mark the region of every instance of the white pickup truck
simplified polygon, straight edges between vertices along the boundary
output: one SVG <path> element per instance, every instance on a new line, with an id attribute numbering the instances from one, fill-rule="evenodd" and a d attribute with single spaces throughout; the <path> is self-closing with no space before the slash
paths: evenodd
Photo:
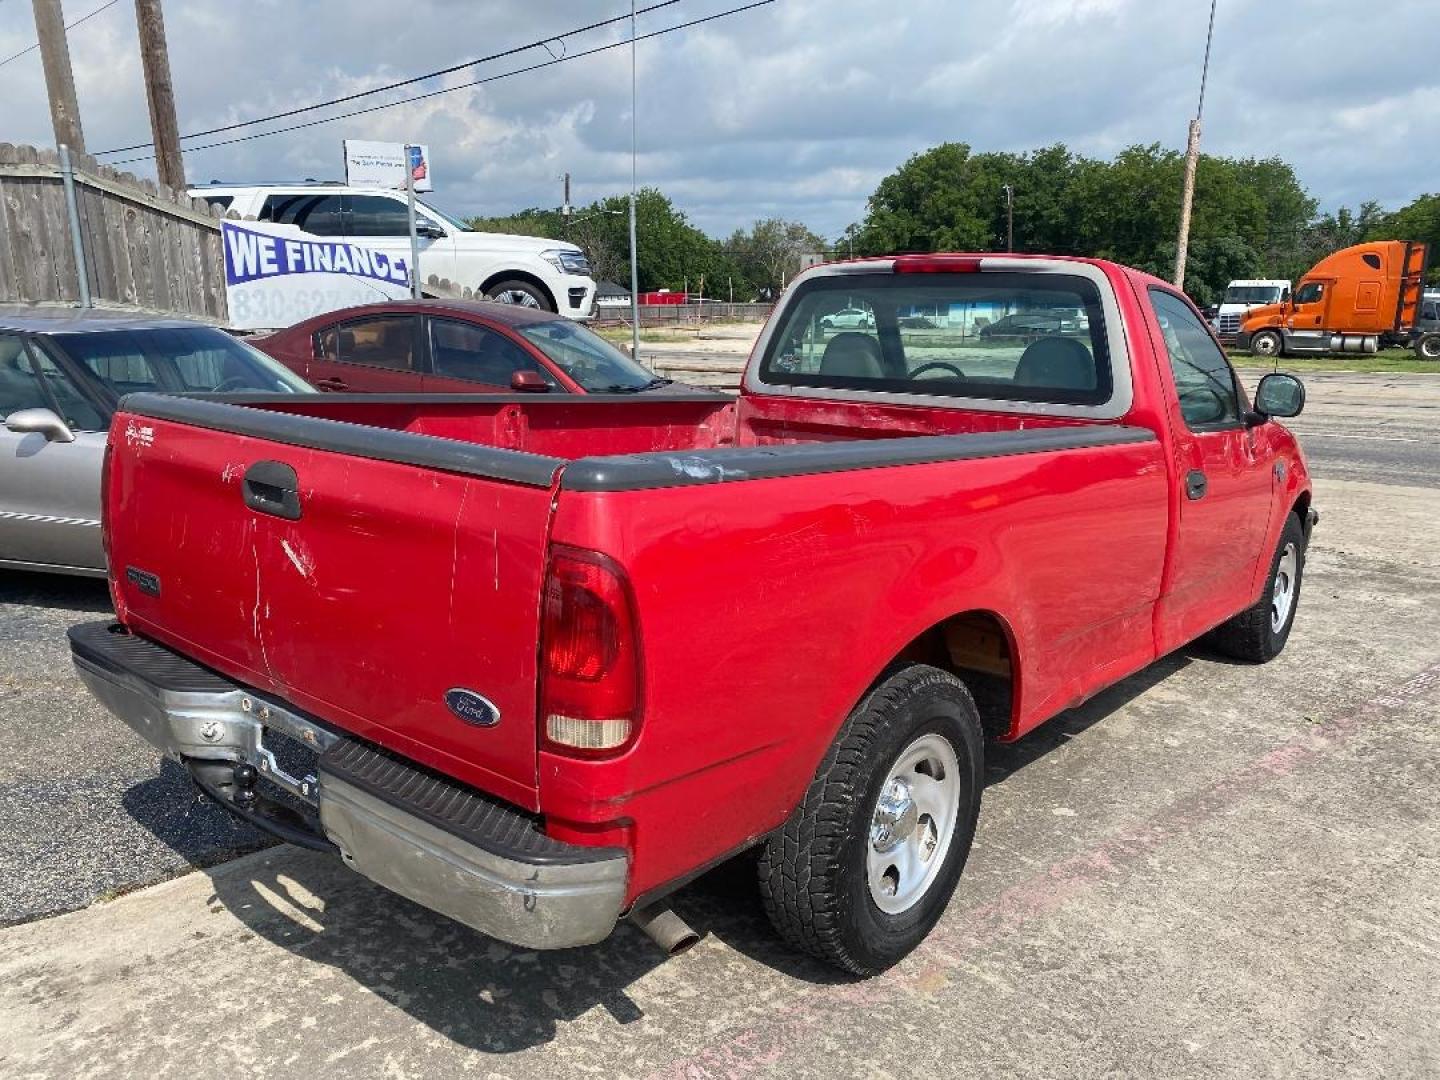
<path id="1" fill-rule="evenodd" d="M 417 199 L 417 229 L 422 279 L 440 276 L 489 299 L 547 310 L 575 319 L 591 318 L 596 288 L 586 254 L 576 245 L 552 239 L 475 231 L 423 200 Z M 355 187 L 329 181 L 280 185 L 236 185 L 216 183 L 190 189 L 190 194 L 245 219 L 292 225 L 315 236 L 348 238 L 409 260 L 408 206 L 404 193 L 384 188 Z"/>

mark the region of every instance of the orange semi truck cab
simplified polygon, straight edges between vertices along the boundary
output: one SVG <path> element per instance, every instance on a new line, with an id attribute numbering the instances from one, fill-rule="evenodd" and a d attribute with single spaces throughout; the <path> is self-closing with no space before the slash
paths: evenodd
<path id="1" fill-rule="evenodd" d="M 1428 252 L 1426 244 L 1406 241 L 1376 241 L 1348 247 L 1325 257 L 1303 276 L 1288 301 L 1253 308 L 1243 320 L 1236 345 L 1264 357 L 1309 353 L 1374 353 L 1387 344 L 1406 344 L 1420 308 Z"/>

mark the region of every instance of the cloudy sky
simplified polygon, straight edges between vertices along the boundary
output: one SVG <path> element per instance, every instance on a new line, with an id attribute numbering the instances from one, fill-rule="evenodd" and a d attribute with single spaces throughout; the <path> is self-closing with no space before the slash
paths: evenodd
<path id="1" fill-rule="evenodd" d="M 643 42 L 639 45 L 639 179 L 664 190 L 701 227 L 715 234 L 772 214 L 800 220 L 831 237 L 859 218 L 877 181 L 918 150 L 952 139 L 985 150 L 1023 150 L 1060 141 L 1102 157 L 1135 142 L 1182 146 L 1198 85 L 1209 0 L 777 0 L 768 6 Z M 1326 209 L 1374 198 L 1391 207 L 1440 188 L 1440 73 L 1432 53 L 1440 37 L 1438 0 L 1391 0 L 1372 6 L 1348 0 L 1220 0 L 1203 129 L 1207 152 L 1284 157 Z M 438 205 L 455 212 L 496 214 L 560 201 L 560 173 L 570 171 L 579 203 L 629 187 L 629 50 L 622 48 L 474 87 L 460 84 L 550 59 L 540 48 L 356 104 L 362 106 L 451 85 L 454 92 L 361 117 L 185 155 L 190 181 L 341 177 L 343 137 L 429 143 Z M 166 15 L 181 131 L 188 133 L 325 100 L 556 35 L 627 10 L 623 0 L 168 0 Z M 72 56 L 88 149 L 94 152 L 150 139 L 132 1 L 121 0 L 70 32 Z M 0 66 L 0 141 L 52 143 L 38 52 Z M 29 0 L 0 0 L 0 60 L 35 41 Z M 726 10 L 746 0 L 683 0 L 640 18 L 642 34 Z M 551 53 L 568 56 L 624 37 L 621 25 L 551 41 Z M 67 23 L 98 9 L 105 0 L 64 0 Z M 153 176 L 150 161 L 123 166 Z"/>

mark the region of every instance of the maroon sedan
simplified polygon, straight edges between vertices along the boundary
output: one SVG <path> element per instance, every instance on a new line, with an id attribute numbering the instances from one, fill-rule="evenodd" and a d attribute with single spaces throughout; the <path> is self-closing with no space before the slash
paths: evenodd
<path id="1" fill-rule="evenodd" d="M 619 393 L 664 392 L 673 382 L 654 375 L 584 326 L 555 314 L 514 305 L 474 301 L 426 300 L 385 302 L 329 312 L 251 342 L 320 389 L 333 392 L 436 393 L 553 392 L 562 393 Z"/>

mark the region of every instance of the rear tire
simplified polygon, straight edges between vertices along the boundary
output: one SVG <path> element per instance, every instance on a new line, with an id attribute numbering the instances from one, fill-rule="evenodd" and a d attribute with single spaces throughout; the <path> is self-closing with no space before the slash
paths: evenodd
<path id="1" fill-rule="evenodd" d="M 1213 631 L 1210 640 L 1217 651 L 1237 659 L 1254 663 L 1268 662 L 1280 653 L 1288 640 L 1297 609 L 1306 553 L 1304 532 L 1298 517 L 1293 513 L 1288 516 L 1271 563 L 1270 574 L 1258 602 Z"/>
<path id="2" fill-rule="evenodd" d="M 486 293 L 486 298 L 494 302 L 511 304 L 551 312 L 555 312 L 556 308 L 544 291 L 529 282 L 517 279 L 507 279 L 492 286 Z"/>
<path id="3" fill-rule="evenodd" d="M 1284 355 L 1283 338 L 1278 332 L 1267 330 L 1254 334 L 1251 339 L 1250 346 L 1252 354 L 1266 358 L 1276 358 Z"/>
<path id="4" fill-rule="evenodd" d="M 1425 361 L 1440 361 L 1440 332 L 1423 334 L 1415 343 L 1415 352 L 1418 358 Z"/>
<path id="5" fill-rule="evenodd" d="M 983 733 L 971 694 L 957 678 L 932 666 L 914 664 L 895 669 L 871 690 L 851 714 L 822 763 L 801 804 L 782 829 L 765 843 L 757 869 L 766 910 L 777 931 L 795 948 L 855 975 L 874 975 L 897 963 L 923 940 L 942 915 L 959 880 L 972 843 L 983 783 Z"/>

